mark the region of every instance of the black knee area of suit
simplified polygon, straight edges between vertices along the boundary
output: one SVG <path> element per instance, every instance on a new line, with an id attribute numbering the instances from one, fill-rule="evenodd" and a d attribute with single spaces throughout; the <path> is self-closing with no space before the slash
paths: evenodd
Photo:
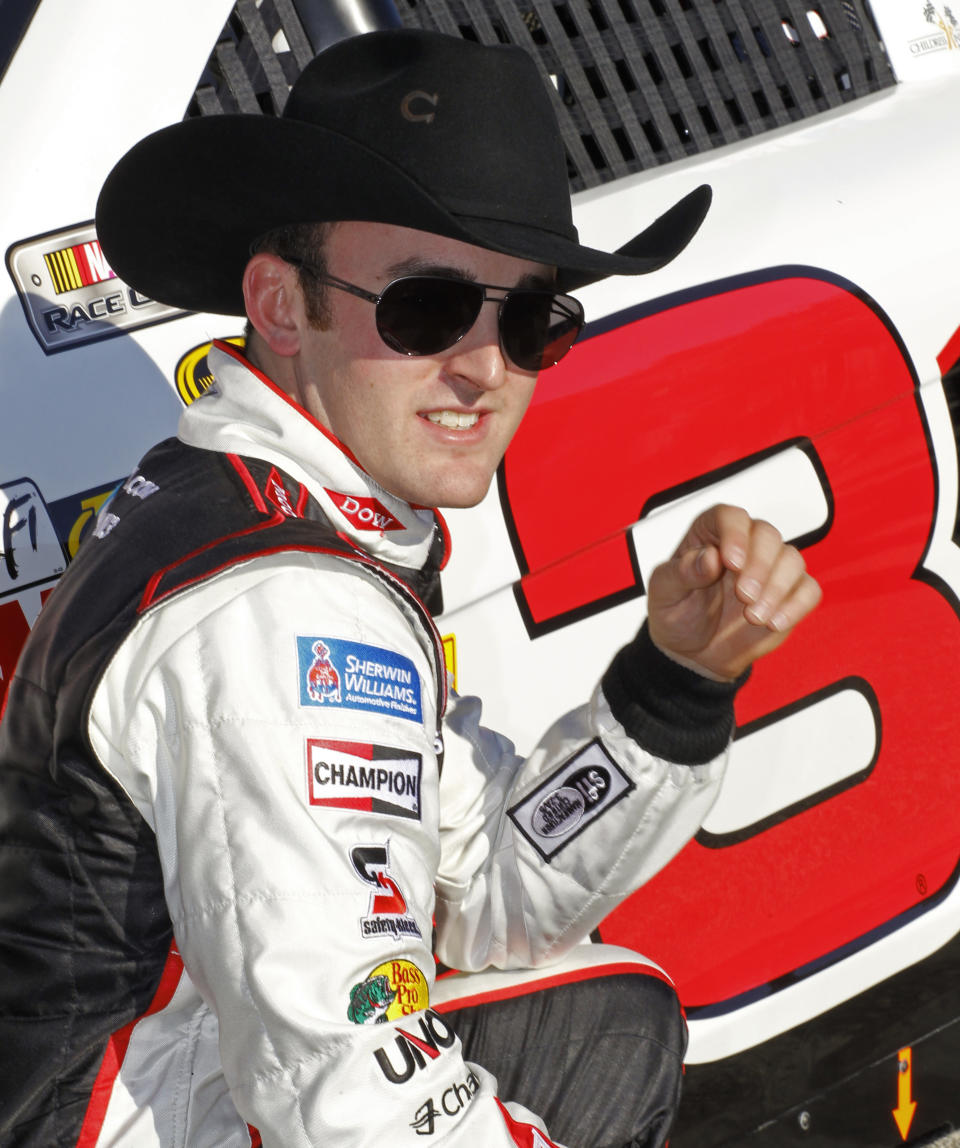
<path id="1" fill-rule="evenodd" d="M 466 1057 L 497 1075 L 500 1098 L 520 1102 L 544 1118 L 552 1136 L 572 1148 L 660 1148 L 666 1141 L 679 1101 L 687 1032 L 674 988 L 661 979 L 638 971 L 606 976 L 592 976 L 525 995 L 444 1014 L 462 1038 Z"/>

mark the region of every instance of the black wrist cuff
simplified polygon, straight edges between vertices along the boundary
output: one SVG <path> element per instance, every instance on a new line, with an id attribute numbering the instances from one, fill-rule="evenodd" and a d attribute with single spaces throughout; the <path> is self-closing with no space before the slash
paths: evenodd
<path id="1" fill-rule="evenodd" d="M 645 622 L 636 637 L 616 655 L 602 680 L 602 689 L 614 716 L 637 743 L 654 755 L 682 764 L 703 764 L 720 754 L 725 749 L 734 729 L 733 698 L 749 676 L 749 670 L 734 682 L 718 682 L 707 678 L 669 658 L 654 645 Z"/>

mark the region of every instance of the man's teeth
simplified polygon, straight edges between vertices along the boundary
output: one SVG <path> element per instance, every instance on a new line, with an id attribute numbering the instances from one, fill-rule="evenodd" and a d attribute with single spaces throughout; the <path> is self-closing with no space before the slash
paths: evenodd
<path id="1" fill-rule="evenodd" d="M 480 415 L 476 412 L 465 413 L 448 410 L 426 412 L 426 418 L 433 423 L 449 428 L 465 429 L 474 426 L 477 422 Z"/>

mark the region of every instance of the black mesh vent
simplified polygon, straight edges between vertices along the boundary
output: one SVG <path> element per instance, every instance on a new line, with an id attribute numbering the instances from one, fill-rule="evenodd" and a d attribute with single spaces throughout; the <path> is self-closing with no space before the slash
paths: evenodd
<path id="1" fill-rule="evenodd" d="M 896 82 L 865 0 L 398 0 L 403 22 L 490 43 L 513 42 L 532 52 L 557 92 L 557 109 L 565 139 L 572 190 L 578 190 L 783 126 L 880 90 Z"/>
<path id="2" fill-rule="evenodd" d="M 533 54 L 554 96 L 567 151 L 571 189 L 576 191 L 789 124 L 871 94 L 896 82 L 865 0 L 396 0 L 400 20 L 406 25 L 434 29 L 486 43 L 516 43 Z M 322 44 L 303 30 L 331 0 L 238 0 L 186 114 L 203 115 L 229 111 L 278 113 L 296 75 Z"/>
<path id="3" fill-rule="evenodd" d="M 187 112 L 187 117 L 236 112 L 278 114 L 283 108 L 291 85 L 315 53 L 292 0 L 265 0 L 258 6 L 254 0 L 238 0 L 206 66 Z"/>

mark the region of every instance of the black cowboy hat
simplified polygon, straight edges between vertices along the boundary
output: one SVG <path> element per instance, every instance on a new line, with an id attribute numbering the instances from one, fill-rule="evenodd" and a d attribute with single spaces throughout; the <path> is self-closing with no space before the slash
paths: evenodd
<path id="1" fill-rule="evenodd" d="M 144 138 L 119 161 L 106 180 L 97 204 L 96 228 L 104 253 L 116 273 L 145 296 L 185 309 L 238 315 L 244 312 L 241 284 L 252 241 L 277 226 L 303 222 L 370 220 L 411 227 L 557 267 L 559 289 L 570 290 L 612 274 L 640 274 L 658 269 L 677 255 L 695 234 L 710 204 L 710 188 L 700 186 L 614 254 L 580 246 L 573 222 L 562 141 L 546 87 L 531 56 L 516 46 L 491 47 L 432 32 L 396 29 L 353 36 L 323 51 L 300 73 L 281 116 L 238 114 L 185 120 Z"/>

